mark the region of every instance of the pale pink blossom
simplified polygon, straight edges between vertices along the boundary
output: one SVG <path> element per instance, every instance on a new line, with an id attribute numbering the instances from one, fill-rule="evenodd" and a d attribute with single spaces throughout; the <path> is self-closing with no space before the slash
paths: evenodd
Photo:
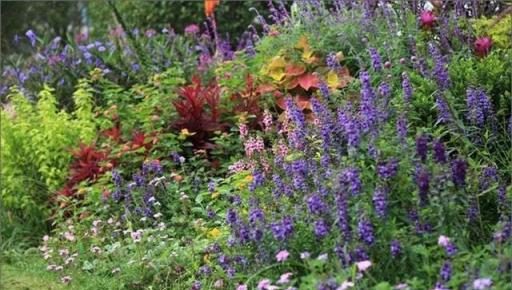
<path id="1" fill-rule="evenodd" d="M 282 274 L 279 279 L 276 283 L 279 284 L 286 284 L 290 282 L 290 279 L 293 274 L 294 273 L 288 272 L 283 274 Z"/>
<path id="2" fill-rule="evenodd" d="M 70 276 L 65 276 L 61 278 L 61 282 L 65 284 L 69 284 L 72 280 L 72 277 Z"/>
<path id="3" fill-rule="evenodd" d="M 443 235 L 441 235 L 440 237 L 439 235 L 438 241 L 438 245 L 442 246 L 443 247 L 447 247 L 450 243 L 450 238 L 447 237 Z"/>
<path id="4" fill-rule="evenodd" d="M 75 237 L 73 233 L 69 231 L 66 231 L 64 234 L 64 238 L 67 240 L 72 242 L 75 241 Z"/>
<path id="5" fill-rule="evenodd" d="M 236 290 L 248 290 L 248 289 L 247 285 L 243 284 L 241 284 L 237 286 Z"/>
<path id="6" fill-rule="evenodd" d="M 276 256 L 277 261 L 279 262 L 283 262 L 287 260 L 289 256 L 289 252 L 285 250 L 281 250 L 283 251 L 278 252 Z"/>
<path id="7" fill-rule="evenodd" d="M 489 278 L 480 278 L 473 281 L 473 288 L 478 290 L 489 289 L 492 285 L 492 280 Z"/>
<path id="8" fill-rule="evenodd" d="M 372 265 L 371 261 L 367 260 L 363 261 L 361 261 L 356 263 L 356 265 L 359 271 L 362 272 L 366 271 L 368 268 L 372 266 Z"/>
<path id="9" fill-rule="evenodd" d="M 354 287 L 354 283 L 349 281 L 343 281 L 341 285 L 336 289 L 339 290 L 346 290 L 346 289 Z"/>

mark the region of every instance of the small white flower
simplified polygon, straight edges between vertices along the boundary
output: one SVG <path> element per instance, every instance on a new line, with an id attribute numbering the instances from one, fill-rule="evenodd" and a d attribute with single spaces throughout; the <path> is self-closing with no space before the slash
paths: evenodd
<path id="1" fill-rule="evenodd" d="M 432 3 L 429 1 L 427 1 L 424 5 L 424 10 L 431 11 L 433 11 L 434 7 Z"/>
<path id="2" fill-rule="evenodd" d="M 112 274 L 115 274 L 120 272 L 121 270 L 118 266 L 116 269 L 115 267 L 112 271 Z"/>
<path id="3" fill-rule="evenodd" d="M 317 257 L 317 260 L 323 261 L 327 261 L 328 257 L 328 254 L 326 253 L 324 254 L 322 254 Z"/>
<path id="4" fill-rule="evenodd" d="M 163 216 L 163 214 L 159 212 L 160 213 L 157 213 L 153 215 L 155 219 L 156 218 L 157 219 Z"/>
<path id="5" fill-rule="evenodd" d="M 112 217 L 108 219 L 107 222 L 110 226 L 111 225 L 114 223 L 114 219 Z"/>

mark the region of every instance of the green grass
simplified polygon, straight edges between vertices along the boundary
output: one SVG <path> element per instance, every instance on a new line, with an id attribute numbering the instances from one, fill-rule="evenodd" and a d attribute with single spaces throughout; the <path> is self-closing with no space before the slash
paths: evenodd
<path id="1" fill-rule="evenodd" d="M 50 272 L 46 270 L 46 263 L 40 256 L 37 249 L 31 249 L 24 253 L 12 252 L 3 255 L 0 265 L 0 290 L 49 290 L 72 289 L 86 290 L 111 289 L 123 289 L 118 280 L 112 277 L 102 277 L 77 270 L 72 273 L 60 273 Z M 70 275 L 73 279 L 69 285 L 65 285 L 60 281 L 60 277 L 66 275 Z"/>

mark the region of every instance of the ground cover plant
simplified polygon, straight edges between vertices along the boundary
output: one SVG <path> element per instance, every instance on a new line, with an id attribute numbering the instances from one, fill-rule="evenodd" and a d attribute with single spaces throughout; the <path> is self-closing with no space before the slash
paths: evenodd
<path id="1" fill-rule="evenodd" d="M 237 40 L 220 32 L 215 12 L 224 3 L 216 1 L 205 2 L 206 21 L 188 26 L 182 32 L 166 28 L 160 31 L 147 27 L 128 27 L 115 7 L 111 7 L 119 25 L 104 37 L 61 44 L 57 35 L 40 35 L 31 30 L 15 41 L 26 41 L 34 50 L 32 57 L 10 56 L 11 64 L 3 67 L 2 96 L 2 259 L 5 265 L 6 287 L 46 283 L 60 289 L 512 289 L 512 31 L 503 28 L 512 23 L 512 6 L 500 1 L 334 1 L 302 0 L 289 3 L 269 0 L 267 12 L 251 9 L 255 20 Z M 23 269 L 21 277 L 33 276 L 21 282 L 13 277 L 17 269 Z"/>

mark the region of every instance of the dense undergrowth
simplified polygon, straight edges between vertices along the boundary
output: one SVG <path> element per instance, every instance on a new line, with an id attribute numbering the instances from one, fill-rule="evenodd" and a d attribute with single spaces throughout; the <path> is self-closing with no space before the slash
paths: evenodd
<path id="1" fill-rule="evenodd" d="M 512 280 L 512 115 L 511 34 L 502 27 L 512 24 L 509 10 L 498 6 L 498 15 L 481 16 L 484 8 L 469 1 L 433 1 L 417 6 L 389 1 L 338 1 L 326 2 L 297 0 L 288 10 L 278 2 L 269 4 L 271 20 L 257 15 L 257 25 L 250 27 L 234 49 L 217 31 L 213 18 L 203 26 L 191 25 L 181 35 L 169 30 L 126 31 L 119 26 L 103 39 L 64 44 L 57 38 L 44 42 L 31 30 L 25 35 L 35 51 L 32 57 L 4 67 L 2 85 L 2 249 L 5 262 L 18 266 L 25 262 L 50 273 L 45 279 L 55 279 L 74 289 L 508 289 Z M 42 255 L 34 261 L 35 246 Z"/>

